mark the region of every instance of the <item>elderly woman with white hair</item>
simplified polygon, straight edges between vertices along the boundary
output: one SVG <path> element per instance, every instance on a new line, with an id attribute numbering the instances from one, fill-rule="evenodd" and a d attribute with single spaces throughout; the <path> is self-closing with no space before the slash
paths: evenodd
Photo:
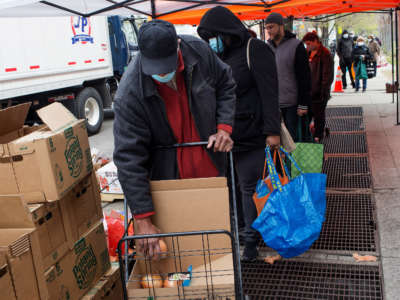
<path id="1" fill-rule="evenodd" d="M 360 86 L 360 79 L 362 79 L 363 87 L 362 91 L 365 92 L 367 87 L 367 81 L 368 77 L 366 65 L 367 67 L 367 60 L 371 60 L 372 56 L 369 49 L 365 43 L 365 39 L 361 36 L 357 38 L 357 42 L 353 50 L 352 56 L 354 65 L 355 75 L 355 89 L 358 93 Z"/>

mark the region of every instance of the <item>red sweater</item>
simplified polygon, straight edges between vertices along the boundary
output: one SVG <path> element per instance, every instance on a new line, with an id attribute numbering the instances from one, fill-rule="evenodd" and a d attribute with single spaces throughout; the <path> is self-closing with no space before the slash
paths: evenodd
<path id="1" fill-rule="evenodd" d="M 184 62 L 181 52 L 179 52 L 178 61 L 178 67 L 176 73 L 176 81 L 177 91 L 165 84 L 156 81 L 158 93 L 164 101 L 169 123 L 178 144 L 179 143 L 197 142 L 201 141 L 192 115 L 190 109 L 184 78 Z M 219 173 L 203 146 L 196 147 L 177 148 L 177 160 L 180 177 L 181 179 L 192 178 L 217 177 Z M 218 124 L 217 128 L 232 133 L 232 126 L 224 124 Z M 154 212 L 134 216 L 136 218 L 142 218 L 150 216 L 154 214 Z"/>

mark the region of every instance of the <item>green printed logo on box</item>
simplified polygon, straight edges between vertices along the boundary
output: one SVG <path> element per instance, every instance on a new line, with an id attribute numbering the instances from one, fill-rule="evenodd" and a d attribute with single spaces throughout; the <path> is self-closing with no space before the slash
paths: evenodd
<path id="1" fill-rule="evenodd" d="M 73 273 L 79 288 L 81 289 L 85 289 L 91 285 L 96 275 L 97 265 L 97 260 L 91 245 L 87 246 L 89 247 L 84 248 L 76 258 L 75 262 L 75 266 L 73 268 Z"/>
<path id="2" fill-rule="evenodd" d="M 66 139 L 69 139 L 73 137 L 73 128 L 71 127 L 68 128 L 64 130 L 64 135 Z"/>
<path id="3" fill-rule="evenodd" d="M 55 172 L 56 184 L 58 188 L 62 188 L 64 183 L 64 180 L 62 171 L 58 164 L 55 164 Z"/>
<path id="4" fill-rule="evenodd" d="M 68 140 L 66 144 L 66 149 L 64 153 L 65 157 L 68 167 L 71 176 L 75 178 L 79 176 L 82 170 L 83 160 L 83 153 L 80 145 L 79 140 L 76 136 L 71 136 Z"/>
<path id="5" fill-rule="evenodd" d="M 51 137 L 47 140 L 49 141 L 50 152 L 55 152 L 56 150 L 56 148 L 54 146 L 53 140 Z"/>

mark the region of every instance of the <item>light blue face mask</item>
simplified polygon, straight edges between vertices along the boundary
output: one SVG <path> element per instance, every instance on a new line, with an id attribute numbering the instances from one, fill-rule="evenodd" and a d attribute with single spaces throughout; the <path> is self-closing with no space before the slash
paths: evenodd
<path id="1" fill-rule="evenodd" d="M 224 50 L 224 45 L 222 40 L 220 36 L 212 38 L 209 39 L 209 44 L 213 51 L 217 53 L 222 53 Z"/>
<path id="2" fill-rule="evenodd" d="M 175 75 L 176 71 L 172 71 L 174 72 L 167 73 L 167 74 L 163 76 L 157 75 L 151 75 L 153 79 L 154 79 L 159 82 L 164 83 L 166 83 L 172 80 Z"/>

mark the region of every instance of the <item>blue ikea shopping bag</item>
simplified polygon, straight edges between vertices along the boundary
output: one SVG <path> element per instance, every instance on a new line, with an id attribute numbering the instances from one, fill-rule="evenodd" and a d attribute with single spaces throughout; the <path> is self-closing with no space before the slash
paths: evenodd
<path id="1" fill-rule="evenodd" d="M 274 249 L 284 258 L 290 258 L 301 254 L 308 250 L 315 240 L 319 237 L 325 217 L 326 201 L 325 188 L 326 190 L 326 175 L 319 173 L 302 173 L 294 159 L 282 148 L 280 149 L 292 162 L 295 167 L 300 171 L 300 175 L 296 178 L 292 179 L 285 185 L 280 184 L 279 178 L 274 164 L 272 160 L 270 149 L 267 146 L 266 153 L 268 169 L 271 177 L 276 184 L 273 191 L 258 218 L 253 222 L 252 227 L 261 233 L 264 241 L 268 246 Z"/>

